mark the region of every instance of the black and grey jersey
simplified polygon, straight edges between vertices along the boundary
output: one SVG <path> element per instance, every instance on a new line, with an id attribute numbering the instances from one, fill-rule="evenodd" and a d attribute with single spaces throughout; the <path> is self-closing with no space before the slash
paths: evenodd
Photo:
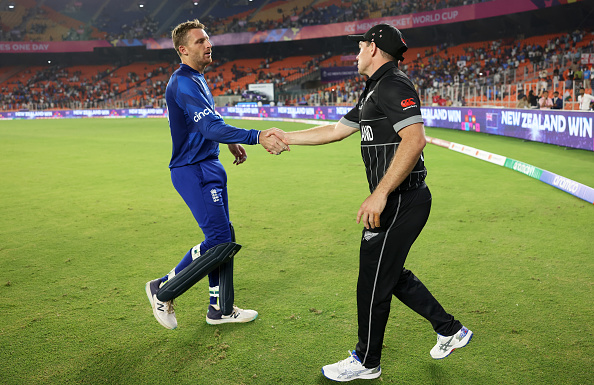
<path id="1" fill-rule="evenodd" d="M 373 192 L 385 174 L 392 161 L 401 139 L 397 132 L 410 125 L 417 123 L 423 123 L 420 107 L 420 100 L 412 82 L 394 63 L 390 62 L 383 65 L 367 80 L 365 90 L 361 95 L 356 106 L 343 117 L 339 122 L 354 128 L 359 128 L 361 135 L 361 152 L 365 167 L 370 191 Z M 427 173 L 424 162 L 422 153 L 413 170 L 405 180 L 394 191 L 405 191 L 415 189 L 422 186 Z"/>

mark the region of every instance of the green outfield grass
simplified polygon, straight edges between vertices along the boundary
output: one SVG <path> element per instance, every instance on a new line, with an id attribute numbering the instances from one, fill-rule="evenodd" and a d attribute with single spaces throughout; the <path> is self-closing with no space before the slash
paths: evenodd
<path id="1" fill-rule="evenodd" d="M 207 281 L 200 282 L 175 302 L 179 329 L 168 331 L 155 321 L 143 288 L 147 281 L 166 274 L 202 236 L 189 211 L 172 186 L 167 166 L 172 148 L 166 119 L 82 119 L 66 120 L 4 121 L 0 123 L 0 320 L 0 384 L 331 384 L 319 372 L 322 366 L 345 358 L 357 339 L 355 295 L 361 227 L 355 223 L 357 209 L 368 193 L 357 135 L 335 144 L 319 147 L 293 147 L 291 152 L 272 157 L 259 146 L 248 146 L 248 163 L 233 167 L 231 155 L 223 148 L 221 158 L 228 171 L 232 219 L 242 248 L 235 261 L 236 305 L 260 311 L 253 324 L 212 326 L 206 325 Z M 411 251 L 406 266 L 422 279 L 444 306 L 475 333 L 472 344 L 437 362 L 428 355 L 436 340 L 430 324 L 396 300 L 392 304 L 379 380 L 360 383 L 421 384 L 590 384 L 594 370 L 592 241 L 594 234 L 594 206 L 522 174 L 429 144 L 424 153 L 434 204 L 428 224 Z M 594 187 L 594 153 L 507 138 L 440 129 L 427 129 L 427 135 L 461 143 L 516 159 Z M 228 120 L 245 128 L 264 128 L 274 125 L 287 130 L 309 127 L 303 124 Z"/>

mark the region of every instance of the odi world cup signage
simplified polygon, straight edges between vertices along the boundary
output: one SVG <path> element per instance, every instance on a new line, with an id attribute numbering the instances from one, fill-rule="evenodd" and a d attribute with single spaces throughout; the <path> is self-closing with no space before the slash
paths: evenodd
<path id="1" fill-rule="evenodd" d="M 423 107 L 421 110 L 425 125 L 431 127 L 438 127 L 479 132 L 512 137 L 569 147 L 594 151 L 593 127 L 594 113 L 585 111 L 563 111 L 549 110 L 515 109 L 474 108 L 468 107 L 456 108 L 450 107 Z"/>

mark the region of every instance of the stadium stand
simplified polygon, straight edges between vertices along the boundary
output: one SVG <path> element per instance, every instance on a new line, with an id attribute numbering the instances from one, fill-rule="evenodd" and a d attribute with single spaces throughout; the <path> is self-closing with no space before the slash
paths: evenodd
<path id="1" fill-rule="evenodd" d="M 0 40 L 5 41 L 19 40 L 28 41 L 73 40 L 105 39 L 109 40 L 160 37 L 167 36 L 175 25 L 188 19 L 198 18 L 209 26 L 209 30 L 214 34 L 241 32 L 251 32 L 283 28 L 297 28 L 309 25 L 325 24 L 420 12 L 482 2 L 478 0 L 439 0 L 419 1 L 403 0 L 387 2 L 383 0 L 342 1 L 338 0 L 285 0 L 272 2 L 268 0 L 241 1 L 219 0 L 208 1 L 202 0 L 193 1 L 165 0 L 108 0 L 103 2 L 72 0 L 47 0 L 39 3 L 32 0 L 19 0 L 18 7 L 10 11 L 0 11 L 1 35 Z"/>
<path id="2" fill-rule="evenodd" d="M 45 0 L 43 4 L 48 7 L 54 10 L 79 21 L 83 23 L 89 23 L 103 5 L 109 3 L 109 1 L 102 2 L 73 0 Z"/>
<path id="3" fill-rule="evenodd" d="M 261 7 L 266 4 L 269 0 L 255 0 L 251 2 L 246 2 L 230 6 L 229 2 L 225 1 L 223 5 L 219 3 L 223 2 L 219 0 L 216 2 L 220 5 L 214 7 L 208 12 L 202 14 L 199 19 L 204 21 L 209 27 L 209 29 L 214 34 L 220 34 L 232 32 L 242 32 L 247 31 L 247 20 Z"/>
<path id="4" fill-rule="evenodd" d="M 594 51 L 594 35 L 583 31 L 573 31 L 562 35 L 546 35 L 515 40 L 468 43 L 449 47 L 444 45 L 430 47 L 410 48 L 401 66 L 416 82 L 425 105 L 444 104 L 450 102 L 454 105 L 475 105 L 480 103 L 498 106 L 515 106 L 519 94 L 527 94 L 531 89 L 538 94 L 543 88 L 559 91 L 567 101 L 566 108 L 575 108 L 575 87 L 584 86 L 589 94 L 593 85 L 581 79 L 567 83 L 570 71 L 579 72 L 581 51 Z M 158 104 L 169 76 L 178 65 L 166 62 L 154 63 L 140 62 L 122 66 L 78 66 L 66 68 L 46 66 L 34 67 L 3 67 L 0 76 L 0 88 L 3 92 L 2 109 L 17 109 L 28 103 L 38 104 L 36 108 L 48 108 L 52 102 L 60 108 L 66 101 L 60 96 L 69 95 L 77 105 L 120 105 L 133 106 Z M 205 74 L 216 96 L 233 94 L 238 96 L 251 83 L 274 82 L 281 92 L 286 84 L 318 71 L 320 67 L 349 66 L 354 65 L 354 54 L 349 55 L 296 56 L 273 59 L 267 58 L 241 59 L 225 62 L 215 62 Z M 285 104 L 312 103 L 326 103 L 352 104 L 364 83 L 362 77 L 324 84 L 296 95 L 286 95 L 280 101 Z M 555 69 L 562 77 L 554 79 Z M 432 99 L 436 94 L 441 97 L 436 102 Z M 19 95 L 15 100 L 11 100 L 12 95 Z"/>
<path id="5" fill-rule="evenodd" d="M 1 96 L 0 101 L 3 111 L 10 110 L 28 109 L 32 110 L 47 109 L 90 108 L 134 107 L 147 105 L 156 106 L 162 106 L 164 102 L 161 97 L 164 93 L 165 87 L 173 67 L 168 63 L 151 63 L 139 62 L 117 68 L 111 65 L 98 65 L 76 66 L 65 68 L 57 66 L 38 66 L 25 68 L 5 67 L 5 74 L 12 73 L 0 84 Z"/>
<path id="6" fill-rule="evenodd" d="M 0 40 L 5 41 L 14 41 L 23 40 L 26 34 L 26 31 L 21 31 L 19 27 L 28 17 L 33 7 L 35 7 L 35 0 L 23 0 L 20 7 L 16 7 L 11 10 L 7 8 L 0 9 Z"/>
<path id="7" fill-rule="evenodd" d="M 167 36 L 172 26 L 183 20 L 197 17 L 210 26 L 209 33 L 214 34 L 332 23 L 398 14 L 414 13 L 474 3 L 478 0 L 385 1 L 381 0 L 346 1 L 326 0 L 253 1 L 237 0 L 192 1 L 167 0 L 133 0 L 84 2 L 75 0 L 22 0 L 13 11 L 0 11 L 1 40 L 68 40 L 107 39 L 115 45 L 118 40 Z M 538 95 L 543 88 L 559 91 L 566 101 L 565 108 L 574 108 L 576 87 L 583 86 L 591 93 L 591 77 L 583 79 L 582 53 L 594 52 L 594 39 L 589 30 L 571 30 L 566 32 L 527 37 L 520 36 L 458 44 L 453 44 L 446 39 L 439 45 L 410 48 L 401 67 L 415 82 L 425 105 L 471 105 L 516 106 L 518 96 L 532 91 Z M 168 76 L 178 66 L 174 62 L 137 59 L 134 63 L 96 66 L 74 66 L 0 67 L 0 82 L 3 109 L 66 107 L 69 101 L 71 105 L 102 106 L 159 105 Z M 205 73 L 215 96 L 240 95 L 250 83 L 271 82 L 276 85 L 280 102 L 292 104 L 329 103 L 352 104 L 363 85 L 362 77 L 330 83 L 320 83 L 320 67 L 353 66 L 355 51 L 351 50 L 282 57 L 277 53 L 259 57 L 228 60 L 218 59 Z M 586 73 L 590 73 L 591 64 L 587 63 Z"/>
<path id="8" fill-rule="evenodd" d="M 129 0 L 117 1 L 111 0 L 108 7 L 102 8 L 93 23 L 106 34 L 106 38 L 111 41 L 115 39 L 129 39 L 144 38 L 154 36 L 159 26 L 158 22 L 153 17 L 152 12 L 156 12 L 160 7 L 160 2 L 157 0 L 145 0 L 141 2 L 134 0 Z M 143 3 L 142 9 L 138 6 Z"/>
<path id="9" fill-rule="evenodd" d="M 288 1 L 276 1 L 263 7 L 250 18 L 250 21 L 255 23 L 262 22 L 271 21 L 275 22 L 282 21 L 287 18 L 292 18 L 290 17 L 298 18 L 298 14 L 301 8 L 305 9 L 313 4 L 315 0 L 290 0 Z"/>

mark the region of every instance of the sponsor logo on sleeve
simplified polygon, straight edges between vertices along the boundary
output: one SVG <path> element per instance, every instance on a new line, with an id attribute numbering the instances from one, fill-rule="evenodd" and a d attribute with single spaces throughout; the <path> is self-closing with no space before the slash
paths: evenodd
<path id="1" fill-rule="evenodd" d="M 416 100 L 415 102 L 414 98 L 409 98 L 401 101 L 401 106 L 402 106 L 404 110 L 406 110 L 410 108 L 417 107 Z"/>
<path id="2" fill-rule="evenodd" d="M 200 112 L 195 112 L 194 115 L 193 120 L 196 122 L 200 121 L 204 116 L 212 114 L 211 113 L 211 111 L 207 108 Z"/>

